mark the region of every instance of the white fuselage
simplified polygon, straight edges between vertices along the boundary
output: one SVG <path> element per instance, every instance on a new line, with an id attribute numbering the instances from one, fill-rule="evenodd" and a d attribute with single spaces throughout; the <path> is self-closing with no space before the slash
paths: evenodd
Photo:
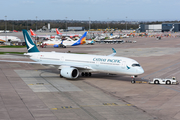
<path id="1" fill-rule="evenodd" d="M 67 53 L 48 52 L 47 52 L 39 52 L 35 53 L 27 53 L 27 55 L 30 55 L 30 58 L 35 61 L 43 63 L 51 63 L 56 65 L 60 64 L 60 66 L 76 66 L 76 68 L 80 68 L 80 72 L 82 68 L 83 68 L 90 71 L 88 72 L 95 72 L 110 73 L 114 74 L 131 75 L 138 75 L 144 73 L 144 71 L 137 61 L 134 60 L 129 58 L 121 57 L 108 56 L 96 55 L 75 54 Z"/>
<path id="2" fill-rule="evenodd" d="M 71 39 L 66 39 L 68 40 L 64 40 L 63 43 L 64 46 L 69 46 L 73 45 L 76 41 L 75 41 Z"/>
<path id="3" fill-rule="evenodd" d="M 51 40 L 44 41 L 43 44 L 50 45 L 60 44 L 62 41 L 61 39 L 49 39 Z"/>
<path id="4" fill-rule="evenodd" d="M 4 40 L 6 42 L 21 42 L 21 41 L 18 37 L 14 36 L 0 36 L 0 40 Z"/>

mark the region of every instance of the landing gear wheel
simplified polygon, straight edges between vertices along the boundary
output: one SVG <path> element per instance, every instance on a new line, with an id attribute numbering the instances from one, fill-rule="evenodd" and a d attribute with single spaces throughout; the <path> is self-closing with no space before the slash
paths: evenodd
<path id="1" fill-rule="evenodd" d="M 135 80 L 132 80 L 131 83 L 134 84 L 135 82 Z"/>
<path id="2" fill-rule="evenodd" d="M 59 47 L 62 47 L 62 44 L 59 44 Z"/>
<path id="3" fill-rule="evenodd" d="M 60 73 L 60 78 L 64 78 L 63 77 Z"/>
<path id="4" fill-rule="evenodd" d="M 133 77 L 131 83 L 134 84 L 136 83 L 134 76 Z"/>
<path id="5" fill-rule="evenodd" d="M 91 72 L 83 72 L 82 71 L 81 76 L 87 76 L 85 77 L 90 76 L 92 75 Z"/>
<path id="6" fill-rule="evenodd" d="M 83 72 L 82 71 L 81 76 L 85 76 L 85 73 Z"/>
<path id="7" fill-rule="evenodd" d="M 86 71 L 85 74 L 85 76 L 88 76 L 89 75 Z"/>
<path id="8" fill-rule="evenodd" d="M 91 76 L 92 75 L 89 71 L 89 76 Z"/>

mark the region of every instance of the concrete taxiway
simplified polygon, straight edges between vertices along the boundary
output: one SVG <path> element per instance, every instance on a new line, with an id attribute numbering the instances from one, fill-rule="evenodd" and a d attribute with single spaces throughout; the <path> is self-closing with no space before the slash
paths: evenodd
<path id="1" fill-rule="evenodd" d="M 65 120 L 69 119 L 78 120 L 105 120 L 103 119 L 114 120 L 176 120 L 180 119 L 180 85 L 161 85 L 139 84 L 130 84 L 131 78 L 128 76 L 111 75 L 101 74 L 95 74 L 91 77 L 80 77 L 76 80 L 68 80 L 63 78 L 59 78 L 58 69 L 40 65 L 13 63 L 0 63 L 0 96 L 1 111 L 0 113 L 1 119 L 14 120 L 25 120 L 23 119 L 32 120 L 50 119 L 53 120 Z M 139 38 L 126 38 L 126 40 L 136 40 L 138 43 L 110 44 L 103 44 L 87 45 L 65 48 L 54 48 L 50 47 L 44 48 L 39 48 L 40 51 L 74 52 L 107 55 L 112 53 L 111 47 L 115 48 L 117 52 L 117 56 L 123 56 L 132 58 L 138 61 L 146 72 L 140 76 L 135 80 L 148 80 L 156 77 L 165 78 L 169 78 L 173 77 L 180 78 L 180 44 L 179 42 L 180 38 L 162 38 L 162 40 L 156 40 L 156 38 L 143 37 Z M 9 55 L 0 55 L 0 59 L 17 60 L 23 60 L 30 61 L 28 57 Z M 27 52 L 26 48 L 18 48 L 14 49 L 4 48 L 0 48 L 1 51 L 8 51 Z"/>
<path id="2" fill-rule="evenodd" d="M 151 120 L 155 118 L 142 110 L 127 102 L 118 98 L 95 86 L 86 81 L 86 78 L 81 77 L 75 81 L 59 78 L 58 71 L 48 67 L 49 68 L 39 65 L 22 64 L 10 63 L 0 63 L 0 79 L 1 77 L 0 91 L 1 99 L 0 97 L 1 109 L 1 114 L 0 112 L 1 119 L 8 120 L 42 120 L 65 120 L 69 119 L 78 120 L 103 120 L 107 119 L 112 120 L 119 119 L 126 120 L 143 119 L 141 120 L 147 119 Z M 96 76 L 98 77 L 93 79 L 98 81 L 107 75 L 101 74 Z M 15 60 L 28 60 L 28 58 L 20 57 Z M 6 58 L 10 56 L 5 55 L 0 58 L 8 59 Z M 15 58 L 13 56 L 10 57 Z"/>

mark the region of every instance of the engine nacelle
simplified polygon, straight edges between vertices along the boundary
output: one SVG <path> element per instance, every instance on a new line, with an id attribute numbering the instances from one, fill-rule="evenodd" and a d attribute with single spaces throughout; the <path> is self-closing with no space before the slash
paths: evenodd
<path id="1" fill-rule="evenodd" d="M 56 44 L 55 43 L 54 48 L 58 48 L 59 46 L 60 45 Z"/>
<path id="2" fill-rule="evenodd" d="M 65 67 L 60 70 L 60 75 L 66 78 L 71 79 L 75 79 L 79 76 L 79 72 L 78 69 L 71 67 Z"/>

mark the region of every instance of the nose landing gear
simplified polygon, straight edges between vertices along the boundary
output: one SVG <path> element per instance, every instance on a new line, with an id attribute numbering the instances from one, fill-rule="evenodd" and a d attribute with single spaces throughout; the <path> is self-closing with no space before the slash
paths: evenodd
<path id="1" fill-rule="evenodd" d="M 132 84 L 136 83 L 135 78 L 136 77 L 138 76 L 136 74 L 135 76 L 131 76 L 132 80 L 131 81 Z"/>

